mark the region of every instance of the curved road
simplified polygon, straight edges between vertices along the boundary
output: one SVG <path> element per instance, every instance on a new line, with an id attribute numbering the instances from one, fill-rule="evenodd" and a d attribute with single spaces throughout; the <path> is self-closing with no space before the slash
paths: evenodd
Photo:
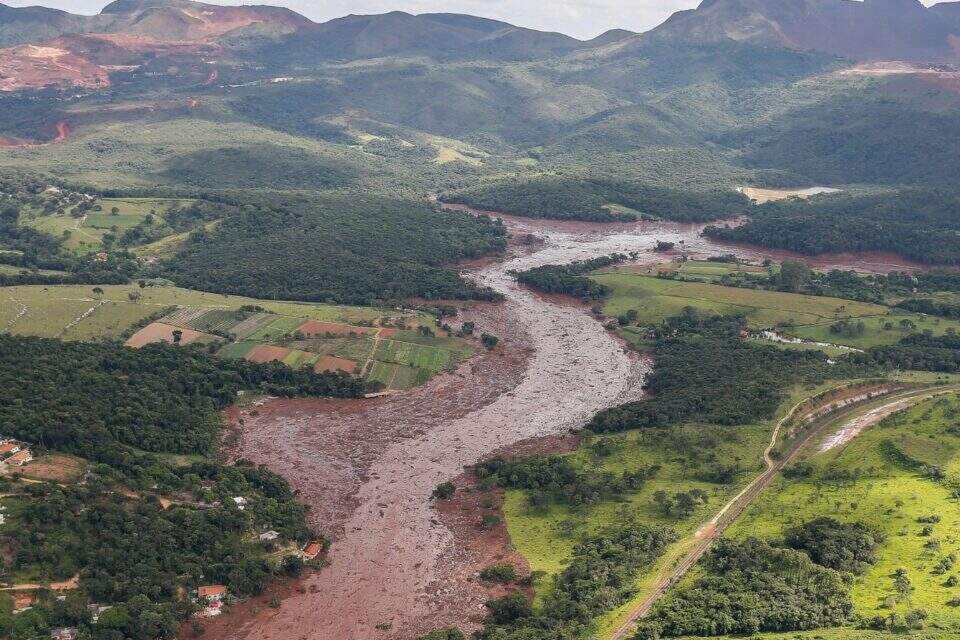
<path id="1" fill-rule="evenodd" d="M 671 587 L 684 577 L 710 547 L 769 485 L 785 466 L 795 459 L 797 454 L 814 438 L 822 433 L 825 427 L 837 423 L 839 419 L 856 414 L 865 405 L 876 401 L 877 397 L 871 397 L 862 402 L 842 407 L 817 419 L 791 447 L 788 453 L 779 460 L 774 459 L 771 455 L 783 427 L 805 401 L 798 403 L 777 423 L 773 431 L 770 444 L 763 453 L 766 469 L 736 496 L 729 501 L 696 535 L 700 541 L 681 559 L 671 573 L 654 585 L 650 594 L 631 611 L 627 620 L 611 635 L 611 640 L 625 640 L 632 631 L 639 620 L 646 616 Z M 884 396 L 884 403 L 870 412 L 875 418 L 873 424 L 891 413 L 944 393 L 954 393 L 960 390 L 960 385 L 946 388 L 897 390 Z M 861 430 L 867 426 L 861 424 Z"/>

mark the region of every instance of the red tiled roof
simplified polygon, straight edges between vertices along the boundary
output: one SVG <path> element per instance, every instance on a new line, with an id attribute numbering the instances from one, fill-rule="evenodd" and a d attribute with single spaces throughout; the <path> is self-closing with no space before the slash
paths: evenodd
<path id="1" fill-rule="evenodd" d="M 222 585 L 209 585 L 207 586 L 199 586 L 197 592 L 199 597 L 211 597 L 222 596 L 226 594 L 227 588 Z"/>

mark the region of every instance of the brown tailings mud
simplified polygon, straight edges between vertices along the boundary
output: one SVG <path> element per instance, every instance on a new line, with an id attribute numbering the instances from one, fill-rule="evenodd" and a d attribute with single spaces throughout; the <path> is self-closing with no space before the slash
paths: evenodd
<path id="1" fill-rule="evenodd" d="M 509 271 L 630 251 L 641 252 L 641 261 L 656 265 L 664 258 L 652 250 L 658 240 L 674 242 L 687 254 L 698 257 L 733 252 L 748 260 L 763 260 L 761 252 L 720 245 L 699 237 L 702 226 L 644 222 L 610 225 L 535 220 L 503 216 L 512 234 L 536 234 L 544 242 L 518 248 L 502 262 L 474 264 L 468 275 L 478 283 L 505 294 L 504 304 L 473 304 L 462 319 L 475 320 L 478 330 L 501 336 L 501 346 L 410 392 L 369 401 L 276 400 L 230 413 L 239 430 L 235 454 L 266 465 L 285 476 L 312 508 L 312 525 L 333 538 L 328 567 L 305 579 L 303 591 L 294 591 L 271 617 L 237 616 L 235 624 L 207 634 L 208 638 L 255 640 L 409 640 L 433 628 L 451 625 L 475 629 L 490 591 L 481 584 L 466 580 L 488 556 L 476 540 L 463 538 L 471 529 L 436 511 L 429 496 L 438 483 L 462 476 L 465 468 L 521 441 L 564 434 L 582 425 L 599 410 L 640 397 L 648 362 L 631 354 L 583 309 L 546 299 L 516 285 Z M 505 540 L 502 550 L 492 555 L 511 553 Z"/>

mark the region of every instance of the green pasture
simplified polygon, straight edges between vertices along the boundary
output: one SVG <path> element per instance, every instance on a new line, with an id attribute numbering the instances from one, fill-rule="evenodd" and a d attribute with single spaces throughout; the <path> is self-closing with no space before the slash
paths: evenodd
<path id="1" fill-rule="evenodd" d="M 895 343 L 915 329 L 905 329 L 899 325 L 903 319 L 913 323 L 918 331 L 929 329 L 939 336 L 949 328 L 960 329 L 960 322 L 903 312 L 880 305 L 809 295 L 731 287 L 706 283 L 677 281 L 619 270 L 611 273 L 599 273 L 592 276 L 597 282 L 609 286 L 613 292 L 604 306 L 604 313 L 610 316 L 619 316 L 630 310 L 637 310 L 639 324 L 655 324 L 675 315 L 687 306 L 706 313 L 743 314 L 753 329 L 769 329 L 777 327 L 786 334 L 806 339 L 861 348 Z M 852 337 L 831 333 L 830 326 L 842 319 L 862 320 L 867 325 L 863 335 Z M 889 330 L 884 327 L 889 323 L 893 325 Z"/>
<path id="2" fill-rule="evenodd" d="M 287 324 L 295 327 L 310 319 L 344 322 L 369 321 L 381 316 L 380 310 L 370 308 L 268 301 L 242 297 L 208 293 L 167 286 L 148 286 L 142 289 L 136 284 L 126 285 L 101 285 L 102 294 L 93 294 L 93 286 L 81 285 L 45 286 L 35 285 L 0 288 L 0 331 L 8 330 L 16 334 L 52 337 L 60 335 L 68 324 L 96 305 L 96 310 L 65 334 L 68 338 L 86 340 L 118 337 L 135 322 L 172 306 L 198 307 L 231 313 L 245 305 L 259 306 L 278 314 L 297 314 L 296 318 L 287 318 Z M 18 317 L 24 306 L 27 312 Z M 107 302 L 97 307 L 102 300 Z"/>
<path id="3" fill-rule="evenodd" d="M 960 566 L 938 575 L 933 572 L 936 564 L 950 553 L 960 554 L 960 506 L 952 494 L 960 474 L 960 434 L 955 428 L 960 422 L 960 398 L 954 395 L 927 401 L 888 419 L 857 437 L 845 447 L 821 453 L 814 447 L 805 452 L 805 461 L 813 466 L 813 476 L 803 479 L 779 478 L 726 533 L 737 538 L 752 536 L 777 539 L 785 529 L 824 515 L 848 522 L 862 522 L 884 535 L 877 562 L 865 575 L 856 577 L 851 593 L 858 613 L 867 616 L 886 616 L 893 612 L 903 615 L 909 607 L 925 609 L 929 613 L 931 630 L 960 634 L 960 609 L 946 604 L 960 595 L 960 588 L 946 586 L 947 577 L 960 573 Z M 908 602 L 891 603 L 888 599 L 895 594 L 891 575 L 900 567 L 906 569 L 914 590 Z M 906 465 L 890 454 L 891 445 L 919 463 L 943 468 L 947 479 L 934 482 L 919 469 Z M 940 518 L 930 535 L 923 535 L 920 519 L 935 515 Z M 835 470 L 855 471 L 859 476 L 852 479 L 839 478 Z M 840 638 L 865 636 L 835 635 Z"/>

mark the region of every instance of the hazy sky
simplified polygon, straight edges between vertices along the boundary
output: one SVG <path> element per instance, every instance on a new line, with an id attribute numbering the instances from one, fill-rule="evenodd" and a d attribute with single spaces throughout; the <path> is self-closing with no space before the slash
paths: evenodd
<path id="1" fill-rule="evenodd" d="M 644 31 L 657 25 L 675 11 L 695 7 L 701 0 L 207 0 L 211 3 L 227 5 L 256 4 L 270 4 L 287 6 L 317 21 L 323 21 L 349 14 L 369 14 L 400 10 L 412 13 L 445 12 L 465 13 L 507 21 L 518 25 L 537 29 L 563 32 L 581 38 L 590 38 L 611 28 L 622 28 L 638 31 Z M 39 4 L 79 13 L 95 14 L 107 4 L 109 0 L 0 0 L 11 6 L 25 6 Z M 924 4 L 933 4 L 939 0 L 923 0 Z"/>

